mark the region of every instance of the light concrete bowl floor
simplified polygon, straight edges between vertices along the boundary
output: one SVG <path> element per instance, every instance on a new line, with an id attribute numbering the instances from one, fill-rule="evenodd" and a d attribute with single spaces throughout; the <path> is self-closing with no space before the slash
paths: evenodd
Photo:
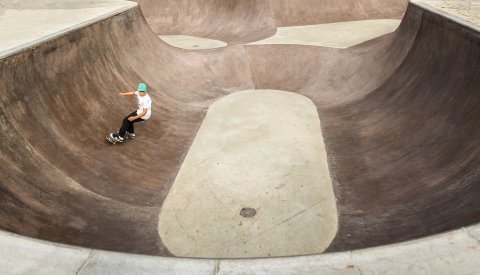
<path id="1" fill-rule="evenodd" d="M 159 219 L 159 233 L 166 246 L 174 255 L 182 257 L 221 258 L 243 258 L 291 256 L 323 253 L 336 235 L 338 225 L 336 205 L 319 118 L 315 105 L 307 98 L 298 94 L 271 90 L 254 90 L 235 93 L 225 97 L 211 105 L 168 195 L 163 204 Z M 241 211 L 248 208 L 255 212 L 250 216 L 242 216 Z"/>
<path id="2" fill-rule="evenodd" d="M 337 48 L 348 48 L 392 32 L 396 30 L 400 24 L 400 20 L 396 19 L 378 19 L 376 20 L 364 20 L 345 22 L 341 22 L 322 24 L 304 26 L 282 27 L 278 27 L 275 35 L 269 38 L 250 43 L 250 45 L 273 44 L 307 45 Z M 185 35 L 161 35 L 160 38 L 167 43 L 176 47 L 191 50 L 200 50 L 220 48 L 227 46 L 227 43 L 217 40 Z"/>

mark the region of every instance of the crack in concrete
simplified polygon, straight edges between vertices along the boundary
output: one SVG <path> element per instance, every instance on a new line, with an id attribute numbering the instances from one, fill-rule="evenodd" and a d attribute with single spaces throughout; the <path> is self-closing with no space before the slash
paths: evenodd
<path id="1" fill-rule="evenodd" d="M 476 242 L 480 244 L 480 238 L 478 238 L 471 232 L 466 228 L 464 228 L 464 230 L 467 234 L 469 236 L 475 240 Z"/>
<path id="2" fill-rule="evenodd" d="M 192 241 L 197 241 L 197 239 L 190 234 L 183 225 L 179 218 L 177 214 L 177 212 L 178 211 L 174 210 L 174 215 L 175 219 L 182 230 Z"/>
<path id="3" fill-rule="evenodd" d="M 289 217 L 285 219 L 281 222 L 259 233 L 252 237 L 252 240 L 261 236 L 277 227 L 278 227 L 285 223 L 302 214 L 314 207 L 320 203 L 328 199 L 329 198 L 324 198 L 318 201 L 306 208 Z"/>
<path id="4" fill-rule="evenodd" d="M 209 192 L 213 195 L 214 199 L 220 203 L 224 208 L 229 210 L 231 213 L 235 213 L 235 211 L 233 210 L 221 200 L 211 188 L 211 184 L 210 183 L 214 181 L 210 175 L 208 174 L 207 173 L 208 180 L 206 184 L 206 186 Z"/>
<path id="5" fill-rule="evenodd" d="M 363 275 L 364 274 L 361 268 L 356 265 L 355 264 L 355 269 L 359 271 L 358 272 L 361 274 L 359 275 Z"/>
<path id="6" fill-rule="evenodd" d="M 90 251 L 87 257 L 79 268 L 75 273 L 75 275 L 77 275 L 87 266 L 88 262 L 91 258 L 94 251 L 95 250 L 90 250 Z"/>
<path id="7" fill-rule="evenodd" d="M 358 271 L 360 275 L 363 275 L 364 274 L 362 269 L 361 269 L 356 261 L 354 256 L 353 255 L 351 251 L 348 251 L 348 253 L 350 260 L 353 264 L 354 269 Z"/>
<path id="8" fill-rule="evenodd" d="M 295 162 L 291 167 L 290 171 L 282 176 L 284 178 L 285 178 L 291 175 L 295 170 L 297 166 L 297 162 Z"/>
<path id="9" fill-rule="evenodd" d="M 283 224 L 300 215 L 304 213 L 310 209 L 314 207 L 320 203 L 324 201 L 329 198 L 325 198 L 315 203 L 304 209 L 292 216 L 284 220 L 276 225 L 275 227 L 277 227 Z"/>

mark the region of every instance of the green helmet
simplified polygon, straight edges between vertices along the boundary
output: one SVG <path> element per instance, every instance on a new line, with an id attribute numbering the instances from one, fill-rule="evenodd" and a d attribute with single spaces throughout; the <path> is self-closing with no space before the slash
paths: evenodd
<path id="1" fill-rule="evenodd" d="M 147 92 L 147 85 L 144 83 L 139 83 L 138 86 L 137 90 L 140 92 Z"/>

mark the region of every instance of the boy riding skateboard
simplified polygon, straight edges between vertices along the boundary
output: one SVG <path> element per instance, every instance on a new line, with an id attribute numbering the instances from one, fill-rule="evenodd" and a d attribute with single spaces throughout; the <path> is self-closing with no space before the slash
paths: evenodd
<path id="1" fill-rule="evenodd" d="M 139 83 L 136 91 L 123 93 L 119 93 L 119 96 L 135 96 L 137 100 L 138 109 L 127 116 L 123 120 L 120 129 L 117 134 L 111 133 L 107 136 L 107 140 L 114 144 L 117 142 L 123 142 L 125 138 L 135 138 L 134 127 L 134 123 L 148 120 L 151 116 L 152 113 L 151 106 L 152 101 L 150 97 L 147 93 L 147 85 L 144 83 Z"/>

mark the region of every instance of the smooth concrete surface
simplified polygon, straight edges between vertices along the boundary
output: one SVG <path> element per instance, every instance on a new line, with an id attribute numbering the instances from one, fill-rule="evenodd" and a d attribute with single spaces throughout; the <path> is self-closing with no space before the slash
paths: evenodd
<path id="1" fill-rule="evenodd" d="M 319 46 L 337 48 L 347 48 L 395 31 L 398 27 L 401 21 L 397 19 L 378 19 L 376 20 L 367 20 L 346 22 L 342 22 L 314 25 L 283 27 L 279 27 L 275 35 L 266 39 L 251 43 L 249 45 L 262 44 L 287 44 L 304 45 Z"/>
<path id="2" fill-rule="evenodd" d="M 159 219 L 159 234 L 167 249 L 176 256 L 204 258 L 246 258 L 303 255 L 321 253 L 329 246 L 337 231 L 338 223 L 336 205 L 319 118 L 315 105 L 306 97 L 293 93 L 271 90 L 255 90 L 235 93 L 222 98 L 211 105 L 168 195 L 163 204 Z M 256 209 L 256 216 L 246 218 L 239 214 L 244 207 Z"/>
<path id="3" fill-rule="evenodd" d="M 5 275 L 32 274 L 46 275 L 53 274 L 91 275 L 154 274 L 260 274 L 388 274 L 397 275 L 410 274 L 431 274 L 448 275 L 452 274 L 477 275 L 480 268 L 480 241 L 474 237 L 472 232 L 480 232 L 480 225 L 477 225 L 422 239 L 393 245 L 369 249 L 328 254 L 294 257 L 248 260 L 202 260 L 147 256 L 119 253 L 68 246 L 37 240 L 5 232 L 0 230 L 0 273 Z"/>
<path id="4" fill-rule="evenodd" d="M 5 0 L 0 3 L 0 59 L 45 42 L 66 33 L 83 27 L 127 10 L 137 5 L 136 2 L 115 0 L 87 1 L 50 1 L 46 0 L 34 1 L 21 1 Z"/>
<path id="5" fill-rule="evenodd" d="M 198 37 L 185 35 L 160 35 L 159 37 L 165 42 L 170 45 L 176 47 L 188 50 L 202 50 L 219 48 L 226 47 L 228 44 L 222 41 L 217 40 Z"/>
<path id="6" fill-rule="evenodd" d="M 323 261 L 336 263 L 332 272 L 350 270 L 361 273 L 362 265 L 348 260 L 348 256 L 372 250 L 371 269 L 388 269 L 392 272 L 414 269 L 419 273 L 474 274 L 479 270 L 477 260 L 478 230 L 469 228 L 419 240 L 415 239 L 479 223 L 480 165 L 479 122 L 479 30 L 418 3 L 410 3 L 400 29 L 393 33 L 345 50 L 287 45 L 232 46 L 214 51 L 189 52 L 167 46 L 151 31 L 138 7 L 71 32 L 0 60 L 0 151 L 0 228 L 36 238 L 100 249 L 157 255 L 170 255 L 158 237 L 158 213 L 210 103 L 228 94 L 243 90 L 272 88 L 293 91 L 308 96 L 318 109 L 333 178 L 339 216 L 339 230 L 327 252 L 343 251 L 394 243 L 390 246 L 347 253 L 335 253 L 316 256 L 244 261 L 243 271 L 250 267 L 261 273 L 282 269 L 284 273 L 301 273 L 307 265 L 319 269 L 332 267 Z M 131 105 L 117 96 L 118 91 L 130 89 L 140 81 L 148 82 L 158 115 L 137 128 L 138 138 L 119 147 L 104 144 L 104 132 L 117 126 Z M 110 262 L 84 260 L 85 268 L 108 270 L 131 270 L 153 259 L 166 262 L 155 267 L 179 268 L 201 262 L 168 258 L 139 257 L 131 262 L 121 256 L 138 256 L 109 253 Z M 217 272 L 242 263 L 238 261 L 207 261 L 205 270 Z M 292 4 L 293 10 L 283 9 L 289 18 L 312 8 Z M 343 1 L 322 1 L 315 11 L 336 5 L 343 5 Z M 63 254 L 60 248 L 58 257 L 42 258 L 35 266 L 44 267 L 49 259 L 58 260 Z M 444 253 L 440 259 L 451 264 L 447 267 L 434 261 L 438 251 Z M 238 42 L 244 33 L 231 29 L 229 35 Z M 237 19 L 248 21 L 249 10 L 241 10 Z M 15 253 L 5 252 L 0 260 L 9 261 Z M 224 9 L 236 1 L 204 1 L 222 3 Z M 319 0 L 288 1 L 288 3 L 313 3 Z M 404 259 L 402 253 L 414 258 Z M 25 254 L 35 250 L 27 248 Z"/>

